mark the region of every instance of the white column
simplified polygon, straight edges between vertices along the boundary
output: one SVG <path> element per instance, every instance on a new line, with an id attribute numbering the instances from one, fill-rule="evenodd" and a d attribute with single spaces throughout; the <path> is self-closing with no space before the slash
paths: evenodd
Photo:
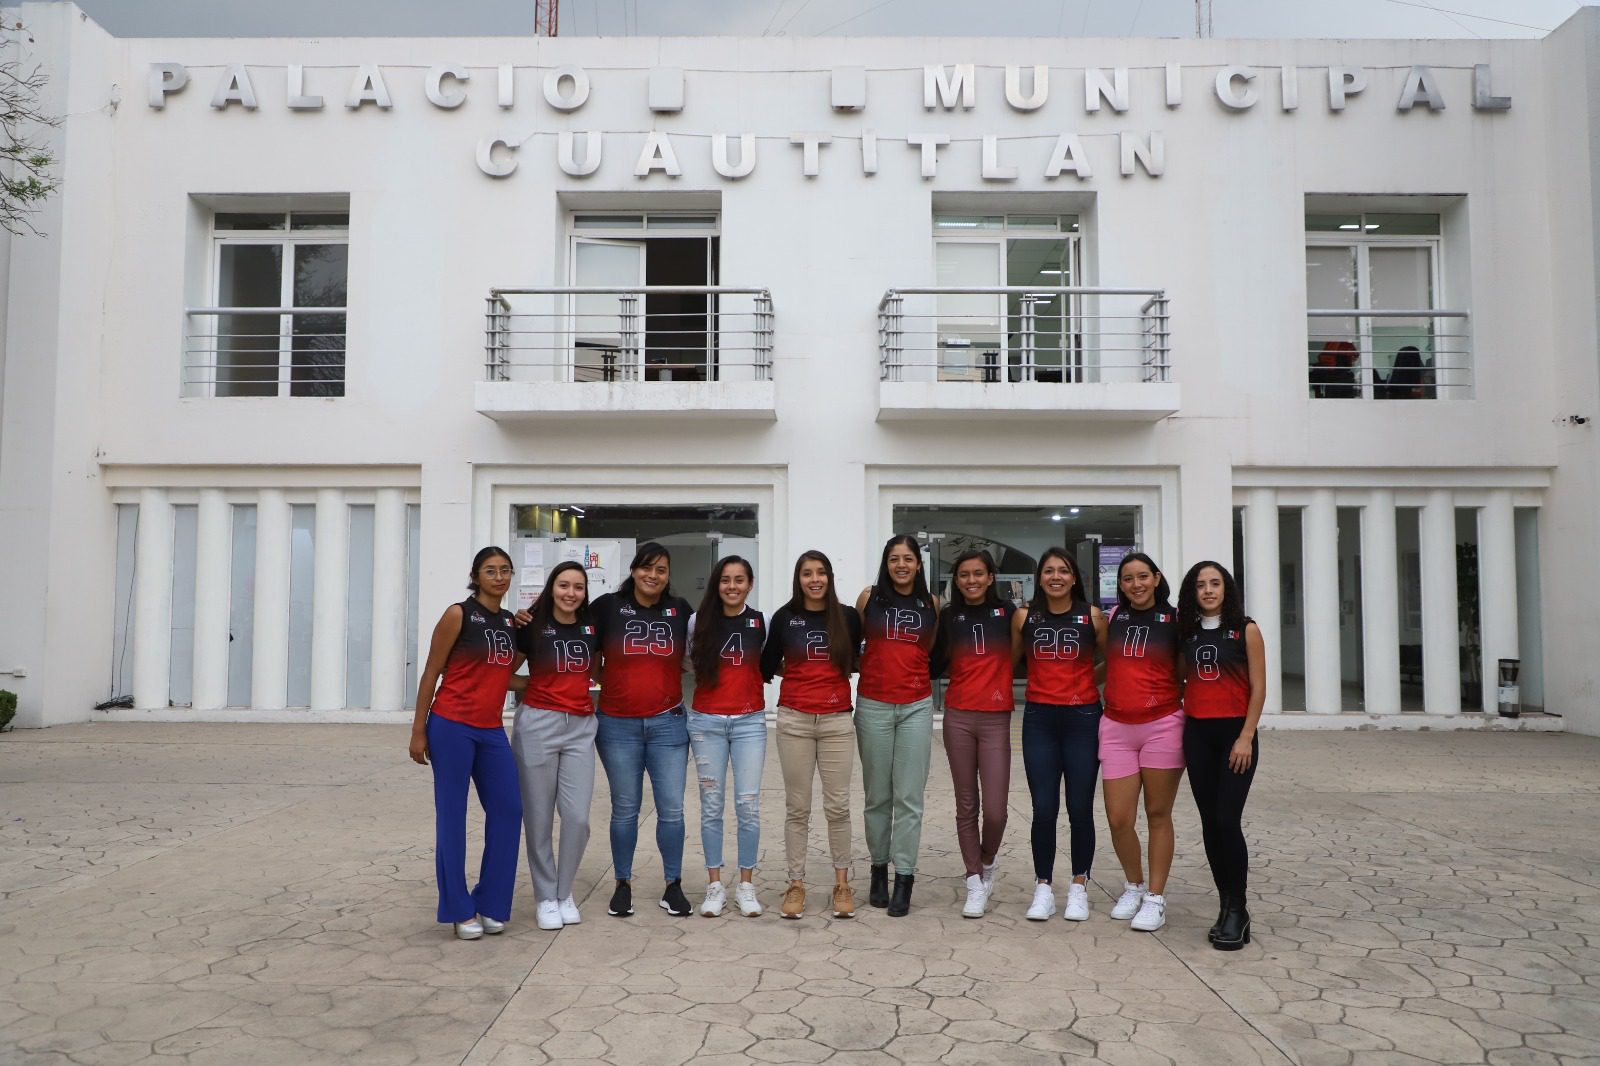
<path id="1" fill-rule="evenodd" d="M 1492 711 L 1497 704 L 1498 659 L 1519 657 L 1518 642 L 1514 511 L 1510 490 L 1495 490 L 1480 512 L 1478 542 L 1480 626 L 1482 645 L 1482 701 L 1484 711 Z"/>
<path id="2" fill-rule="evenodd" d="M 135 558 L 133 660 L 133 686 L 134 706 L 140 709 L 167 708 L 169 704 L 174 525 L 173 512 L 164 489 L 149 488 L 140 492 Z"/>
<path id="3" fill-rule="evenodd" d="M 1316 713 L 1338 713 L 1342 708 L 1338 580 L 1338 532 L 1336 503 L 1332 489 L 1316 489 L 1303 513 L 1305 670 L 1307 710 Z"/>
<path id="4" fill-rule="evenodd" d="M 1282 710 L 1282 685 L 1279 518 L 1276 492 L 1269 488 L 1256 488 L 1249 491 L 1245 509 L 1245 564 L 1246 610 L 1260 628 L 1266 653 L 1266 688 L 1264 713 L 1276 713 Z"/>
<path id="5" fill-rule="evenodd" d="M 197 511 L 195 621 L 194 642 L 193 707 L 198 710 L 214 710 L 226 707 L 230 640 L 231 560 L 231 509 L 221 489 L 201 490 Z"/>
<path id="6" fill-rule="evenodd" d="M 406 521 L 404 497 L 400 489 L 381 489 L 377 494 L 374 512 L 374 533 L 373 622 L 371 704 L 374 710 L 396 710 L 405 707 L 405 613 L 407 574 L 405 549 Z"/>
<path id="7" fill-rule="evenodd" d="M 1419 529 L 1423 623 L 1422 648 L 1425 711 L 1430 714 L 1458 714 L 1461 708 L 1458 593 L 1457 577 L 1455 508 L 1452 493 L 1444 488 L 1430 491 L 1419 516 Z"/>
<path id="8" fill-rule="evenodd" d="M 344 707 L 346 690 L 347 584 L 349 521 L 343 492 L 337 489 L 324 489 L 317 492 L 315 514 L 313 586 L 313 620 L 310 704 L 312 710 L 332 710 Z"/>
<path id="9" fill-rule="evenodd" d="M 253 708 L 274 710 L 287 707 L 289 593 L 292 513 L 284 492 L 278 489 L 262 489 L 257 503 L 256 553 L 251 699 Z"/>
<path id="10" fill-rule="evenodd" d="M 1362 513 L 1361 530 L 1361 559 L 1363 610 L 1364 703 L 1367 712 L 1377 714 L 1398 714 L 1401 709 L 1401 687 L 1399 665 L 1399 612 L 1398 557 L 1395 500 L 1393 490 L 1379 489 L 1373 491 Z"/>

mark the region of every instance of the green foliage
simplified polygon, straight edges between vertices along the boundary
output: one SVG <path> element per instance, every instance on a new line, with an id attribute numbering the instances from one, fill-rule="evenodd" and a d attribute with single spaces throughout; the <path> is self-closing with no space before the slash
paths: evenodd
<path id="1" fill-rule="evenodd" d="M 13 692 L 6 690 L 0 690 L 0 731 L 7 729 L 15 716 L 18 696 Z"/>
<path id="2" fill-rule="evenodd" d="M 49 130 L 59 124 L 59 119 L 41 110 L 39 95 L 49 79 L 38 68 L 24 69 L 20 61 L 0 53 L 0 119 L 0 227 L 14 235 L 38 234 L 29 217 L 43 201 L 56 192 L 60 183 L 53 173 L 56 161 L 45 139 Z M 0 49 L 15 47 L 15 40 L 0 40 Z M 21 24 L 0 29 L 21 31 Z"/>

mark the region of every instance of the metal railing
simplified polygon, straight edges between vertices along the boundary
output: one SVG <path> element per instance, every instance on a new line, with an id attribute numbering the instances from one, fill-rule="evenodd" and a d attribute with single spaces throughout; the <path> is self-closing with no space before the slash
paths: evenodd
<path id="1" fill-rule="evenodd" d="M 190 396 L 241 397 L 282 396 L 333 397 L 344 396 L 347 312 L 343 307 L 203 307 L 185 309 L 183 393 Z"/>
<path id="2" fill-rule="evenodd" d="M 531 380 L 565 382 L 666 381 L 770 381 L 773 367 L 774 311 L 768 289 L 661 285 L 630 288 L 580 287 L 491 289 L 486 301 L 486 378 L 490 381 Z"/>
<path id="3" fill-rule="evenodd" d="M 1164 290 L 1086 287 L 1004 286 L 996 287 L 920 287 L 887 290 L 877 306 L 882 381 L 925 380 L 939 381 L 1076 383 L 1089 382 L 1165 382 L 1170 380 L 1170 330 L 1168 300 Z"/>
<path id="4" fill-rule="evenodd" d="M 1388 310 L 1310 309 L 1308 315 L 1308 384 L 1312 398 L 1419 399 L 1445 399 L 1468 394 L 1473 387 L 1468 312 L 1455 310 Z"/>

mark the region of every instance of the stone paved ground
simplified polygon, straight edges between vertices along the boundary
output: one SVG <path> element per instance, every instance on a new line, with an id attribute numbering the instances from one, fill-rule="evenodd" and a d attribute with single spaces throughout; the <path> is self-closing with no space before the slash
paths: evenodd
<path id="1" fill-rule="evenodd" d="M 1192 805 L 1179 799 L 1179 849 L 1168 928 L 1152 936 L 1111 921 L 1103 888 L 1089 923 L 1028 923 L 1027 798 L 1018 764 L 996 908 L 983 920 L 963 921 L 947 768 L 936 750 L 923 864 L 911 916 L 896 920 L 872 911 L 849 923 L 809 914 L 803 922 L 779 921 L 781 788 L 774 751 L 767 764 L 762 918 L 672 919 L 650 905 L 628 922 L 607 918 L 604 778 L 595 803 L 596 836 L 579 880 L 585 923 L 553 934 L 534 929 L 524 872 L 513 926 L 502 937 L 461 944 L 434 924 L 428 772 L 406 762 L 404 727 L 96 724 L 0 736 L 0 1063 L 499 1063 L 972 1062 L 1531 1064 L 1600 1061 L 1600 739 L 1534 734 L 1268 734 L 1248 827 L 1256 846 L 1253 944 L 1231 955 L 1209 950 L 1203 932 L 1213 914 Z M 1121 886 L 1103 833 L 1098 870 L 1110 890 Z M 816 830 L 812 882 L 828 880 Z M 691 795 L 689 864 L 700 857 Z M 656 882 L 640 877 L 646 904 Z"/>

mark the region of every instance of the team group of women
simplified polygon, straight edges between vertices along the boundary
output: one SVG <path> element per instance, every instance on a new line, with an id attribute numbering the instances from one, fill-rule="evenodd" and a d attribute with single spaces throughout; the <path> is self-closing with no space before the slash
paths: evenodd
<path id="1" fill-rule="evenodd" d="M 417 700 L 410 756 L 433 767 L 439 919 L 465 940 L 502 931 L 510 915 L 521 827 L 524 831 L 540 929 L 581 922 L 572 887 L 587 842 L 596 753 L 612 794 L 609 837 L 616 882 L 607 913 L 633 915 L 633 867 L 645 778 L 650 780 L 665 887 L 658 906 L 677 917 L 694 913 L 682 887 L 685 787 L 691 758 L 698 778 L 707 886 L 699 913 L 717 917 L 728 907 L 723 848 L 730 765 L 739 870 L 733 903 L 744 917 L 764 912 L 753 881 L 760 845 L 760 786 L 768 736 L 764 684 L 781 675 L 775 735 L 785 792 L 783 918 L 806 914 L 806 856 L 815 785 L 819 780 L 834 878 L 827 909 L 837 918 L 852 918 L 850 781 L 857 756 L 862 767 L 870 904 L 897 917 L 908 913 L 916 877 L 933 731 L 932 679 L 948 677 L 943 722 L 967 892 L 962 915 L 980 918 L 989 906 L 1007 813 L 1015 668 L 1027 667 L 1021 751 L 1032 801 L 1031 845 L 1036 885 L 1026 918 L 1043 921 L 1056 914 L 1057 825 L 1063 794 L 1067 805 L 1071 878 L 1060 906 L 1067 921 L 1086 921 L 1095 848 L 1094 781 L 1102 776 L 1106 817 L 1126 883 L 1109 914 L 1144 932 L 1163 928 L 1174 845 L 1172 810 L 1186 766 L 1221 907 L 1208 938 L 1221 951 L 1248 944 L 1247 851 L 1240 820 L 1256 766 L 1265 672 L 1261 632 L 1245 615 L 1233 576 L 1219 563 L 1204 561 L 1188 570 L 1173 606 L 1168 582 L 1149 555 L 1134 552 L 1117 569 L 1117 605 L 1106 613 L 1093 604 L 1071 553 L 1050 547 L 1037 563 L 1032 601 L 1020 610 L 1000 596 L 990 553 L 970 550 L 957 557 L 948 604 L 930 592 L 915 538 L 896 535 L 885 544 L 876 581 L 850 605 L 840 601 L 828 556 L 808 550 L 796 561 L 790 598 L 767 619 L 747 603 L 755 582 L 751 564 L 734 555 L 715 563 L 698 610 L 671 592 L 669 550 L 653 542 L 640 546 L 621 587 L 590 602 L 584 568 L 574 561 L 555 566 L 530 611 L 513 614 L 500 606 L 514 578 L 511 558 L 500 548 L 486 547 L 474 558 L 469 598 L 448 608 L 435 629 Z M 467 889 L 465 829 L 469 781 L 485 810 L 484 848 L 477 886 Z M 506 691 L 520 695 L 509 740 L 501 723 Z M 1149 839 L 1147 856 L 1135 828 L 1142 796 Z M 695 676 L 690 706 L 682 698 L 685 669 Z M 590 680 L 601 682 L 597 709 Z"/>

